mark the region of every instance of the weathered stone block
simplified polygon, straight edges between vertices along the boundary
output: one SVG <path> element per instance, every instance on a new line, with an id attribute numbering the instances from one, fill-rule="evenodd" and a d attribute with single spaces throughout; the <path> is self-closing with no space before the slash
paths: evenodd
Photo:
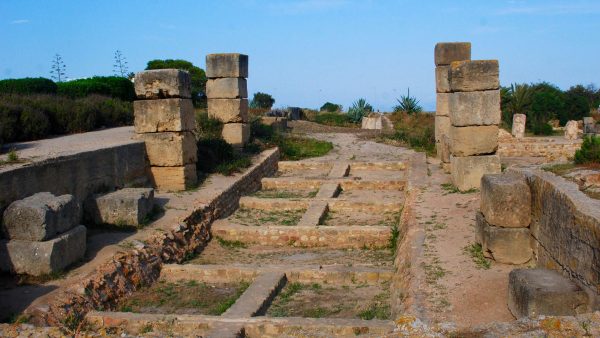
<path id="1" fill-rule="evenodd" d="M 436 66 L 445 65 L 450 65 L 454 61 L 471 60 L 471 42 L 447 42 L 445 43 L 437 43 L 435 47 L 434 56 Z"/>
<path id="2" fill-rule="evenodd" d="M 439 66 L 435 68 L 436 85 L 436 89 L 437 93 L 449 93 L 450 91 L 449 74 L 450 66 Z"/>
<path id="3" fill-rule="evenodd" d="M 452 182 L 459 190 L 464 191 L 471 189 L 477 189 L 480 187 L 481 177 L 485 174 L 501 173 L 501 167 L 498 155 L 471 156 L 465 157 L 451 156 L 450 157 Z"/>
<path id="4" fill-rule="evenodd" d="M 134 82 L 135 91 L 138 98 L 143 99 L 183 98 L 191 98 L 191 79 L 189 73 L 186 71 L 175 69 L 159 69 L 157 70 L 147 70 L 136 74 Z"/>
<path id="5" fill-rule="evenodd" d="M 436 96 L 436 115 L 439 116 L 449 116 L 449 112 L 450 108 L 449 103 L 450 93 L 437 93 Z"/>
<path id="6" fill-rule="evenodd" d="M 516 138 L 523 138 L 525 135 L 526 119 L 526 115 L 524 114 L 514 114 L 513 116 L 512 129 L 512 135 Z"/>
<path id="7" fill-rule="evenodd" d="M 155 133 L 141 134 L 146 144 L 146 150 L 149 161 L 152 166 L 181 166 L 197 162 L 197 146 L 194 134 L 190 132 L 165 132 L 161 133 Z"/>
<path id="8" fill-rule="evenodd" d="M 449 75 L 450 75 L 450 85 L 452 93 L 461 91 L 466 92 L 475 91 L 494 90 L 499 89 L 499 65 L 497 60 L 477 60 L 475 61 L 460 61 L 452 62 Z"/>
<path id="9" fill-rule="evenodd" d="M 477 227 L 476 239 L 481 243 L 484 255 L 498 262 L 506 264 L 522 264 L 528 262 L 532 257 L 533 251 L 530 244 L 530 232 L 528 228 L 505 228 L 493 226 L 488 223 L 482 213 L 478 212 L 476 218 Z"/>
<path id="10" fill-rule="evenodd" d="M 438 154 L 440 159 L 443 163 L 450 163 L 450 155 L 451 155 L 448 135 L 442 135 L 439 144 L 440 153 Z M 450 173 L 450 170 L 446 170 L 446 172 Z"/>
<path id="11" fill-rule="evenodd" d="M 246 123 L 248 119 L 248 99 L 216 99 L 208 98 L 208 113 L 210 117 L 217 119 L 224 123 Z"/>
<path id="12" fill-rule="evenodd" d="M 154 190 L 151 188 L 125 188 L 117 191 L 101 195 L 94 196 L 86 201 L 85 206 L 86 217 L 96 224 L 131 225 L 136 226 L 143 225 L 147 218 L 146 217 L 152 212 L 154 205 Z"/>
<path id="13" fill-rule="evenodd" d="M 186 99 L 172 98 L 170 99 L 144 100 L 134 101 L 134 124 L 136 133 L 174 132 L 183 131 L 192 131 L 195 127 L 195 117 L 193 104 L 191 99 Z"/>
<path id="14" fill-rule="evenodd" d="M 372 113 L 367 116 L 363 117 L 361 124 L 361 129 L 377 130 L 381 130 L 382 128 L 382 115 L 378 113 Z"/>
<path id="15" fill-rule="evenodd" d="M 516 269 L 509 272 L 508 301 L 508 306 L 512 314 L 517 318 L 529 317 L 534 318 L 542 315 L 551 316 L 572 316 L 583 313 L 588 312 L 588 294 L 572 281 L 553 270 L 543 269 Z"/>
<path id="16" fill-rule="evenodd" d="M 243 54 L 231 53 L 223 53 L 221 54 L 210 54 L 206 56 L 206 74 L 208 78 L 222 78 L 229 77 L 248 78 L 248 56 Z"/>
<path id="17" fill-rule="evenodd" d="M 448 134 L 449 136 L 451 153 L 456 156 L 469 156 L 483 154 L 490 154 L 495 152 L 498 146 L 498 127 L 494 125 L 492 126 L 477 126 L 459 127 L 451 126 Z"/>
<path id="18" fill-rule="evenodd" d="M 235 147 L 241 147 L 249 141 L 250 135 L 250 125 L 243 123 L 228 123 L 223 126 L 222 136 L 225 141 Z"/>
<path id="19" fill-rule="evenodd" d="M 209 99 L 228 99 L 247 98 L 247 80 L 244 78 L 217 78 L 215 79 L 208 79 L 206 85 L 206 94 Z"/>
<path id="20" fill-rule="evenodd" d="M 500 90 L 492 90 L 490 91 L 466 92 L 459 92 L 451 93 L 449 99 L 449 107 L 450 117 L 454 126 L 469 126 L 492 125 L 498 125 L 501 119 Z"/>
<path id="21" fill-rule="evenodd" d="M 287 127 L 287 123 L 288 119 L 285 117 L 266 116 L 262 116 L 264 117 L 261 117 L 261 123 L 265 125 L 271 126 L 276 129 L 282 131 L 286 129 Z"/>
<path id="22" fill-rule="evenodd" d="M 578 138 L 578 135 L 579 129 L 577 121 L 573 120 L 569 120 L 565 126 L 565 134 L 564 132 L 565 139 L 570 140 L 574 140 Z"/>
<path id="23" fill-rule="evenodd" d="M 151 180 L 154 186 L 161 190 L 168 191 L 181 191 L 193 187 L 197 184 L 196 164 L 189 164 L 184 166 L 170 167 L 150 167 L 150 172 Z"/>
<path id="24" fill-rule="evenodd" d="M 449 116 L 440 116 L 436 115 L 435 118 L 435 138 L 436 142 L 440 142 L 442 137 L 442 136 L 447 135 L 449 134 L 451 126 L 451 124 Z"/>
<path id="25" fill-rule="evenodd" d="M 524 177 L 518 174 L 509 172 L 500 174 L 488 174 L 483 176 L 481 182 L 481 210 L 487 222 L 494 226 L 515 228 L 520 227 L 528 227 L 531 220 L 531 193 Z"/>
<path id="26" fill-rule="evenodd" d="M 0 241 L 0 269 L 4 271 L 9 271 L 19 274 L 26 274 L 36 276 L 60 271 L 84 257 L 86 246 L 86 226 L 79 225 L 55 238 L 47 241 L 36 241 L 20 240 Z"/>
<path id="27" fill-rule="evenodd" d="M 55 196 L 48 192 L 40 192 L 21 200 L 18 200 L 10 204 L 4 212 L 3 219 L 3 230 L 7 238 L 12 239 L 35 241 L 41 241 L 50 239 L 72 228 L 80 222 L 81 214 L 79 205 L 72 195 Z"/>

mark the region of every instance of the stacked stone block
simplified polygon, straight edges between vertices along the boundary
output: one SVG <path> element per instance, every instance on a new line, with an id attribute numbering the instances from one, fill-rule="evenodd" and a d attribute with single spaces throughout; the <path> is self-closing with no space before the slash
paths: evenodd
<path id="1" fill-rule="evenodd" d="M 232 53 L 230 54 L 209 54 L 206 58 L 206 72 L 208 79 L 206 86 L 208 102 L 208 113 L 210 117 L 217 119 L 224 123 L 223 127 L 222 136 L 224 140 L 235 147 L 240 148 L 244 146 L 248 141 L 250 136 L 250 126 L 248 123 L 248 101 L 247 97 L 248 55 Z"/>
<path id="2" fill-rule="evenodd" d="M 436 94 L 435 138 L 437 154 L 446 170 L 449 171 L 450 158 L 449 141 L 448 134 L 451 126 L 449 113 L 450 87 L 450 77 L 449 79 L 450 64 L 454 61 L 471 60 L 471 43 L 456 42 L 454 43 L 436 43 L 434 56 L 435 60 Z"/>
<path id="3" fill-rule="evenodd" d="M 134 102 L 135 130 L 145 142 L 147 156 L 150 164 L 150 174 L 153 184 L 160 189 L 174 191 L 183 190 L 197 183 L 196 165 L 197 159 L 197 150 L 196 141 L 193 131 L 195 125 L 194 110 L 191 98 L 191 80 L 188 72 L 174 69 L 148 70 L 135 75 L 135 89 L 138 100 Z"/>

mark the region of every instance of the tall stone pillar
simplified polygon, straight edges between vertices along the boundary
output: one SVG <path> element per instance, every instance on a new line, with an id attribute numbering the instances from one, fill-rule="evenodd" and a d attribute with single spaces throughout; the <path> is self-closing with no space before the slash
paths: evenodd
<path id="1" fill-rule="evenodd" d="M 150 174 L 154 186 L 161 190 L 174 191 L 184 190 L 197 184 L 196 164 L 197 160 L 197 145 L 193 130 L 195 126 L 194 110 L 191 98 L 191 80 L 188 72 L 174 69 L 163 69 L 140 72 L 135 77 L 135 88 L 137 99 L 134 103 L 134 121 L 135 131 L 145 142 L 147 155 L 150 165 Z"/>
<path id="2" fill-rule="evenodd" d="M 451 126 L 449 114 L 449 107 L 450 87 L 449 76 L 450 64 L 454 61 L 471 60 L 471 44 L 467 42 L 454 42 L 452 43 L 438 43 L 435 47 L 434 57 L 436 67 L 435 71 L 436 85 L 436 105 L 435 128 L 435 135 L 437 155 L 441 160 L 445 170 L 449 172 L 450 156 L 448 134 Z"/>
<path id="3" fill-rule="evenodd" d="M 241 148 L 248 142 L 250 135 L 250 126 L 248 123 L 248 95 L 247 90 L 248 64 L 248 55 L 234 54 L 209 54 L 206 58 L 206 72 L 208 80 L 206 86 L 208 105 L 208 113 L 210 117 L 215 118 L 224 123 L 222 134 L 223 139 L 230 144 L 237 148 Z"/>

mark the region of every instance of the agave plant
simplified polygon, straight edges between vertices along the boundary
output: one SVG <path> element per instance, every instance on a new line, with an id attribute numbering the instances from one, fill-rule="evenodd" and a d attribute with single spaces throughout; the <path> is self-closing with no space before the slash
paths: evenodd
<path id="1" fill-rule="evenodd" d="M 405 112 L 409 114 L 417 113 L 422 111 L 422 107 L 419 105 L 419 101 L 414 97 L 410 97 L 410 90 L 408 87 L 407 95 L 403 95 L 397 100 L 399 104 L 393 108 L 395 112 Z"/>
<path id="2" fill-rule="evenodd" d="M 362 98 L 358 99 L 360 100 L 355 101 L 352 105 L 348 110 L 347 114 L 353 123 L 360 123 L 363 117 L 373 111 L 373 107 Z"/>

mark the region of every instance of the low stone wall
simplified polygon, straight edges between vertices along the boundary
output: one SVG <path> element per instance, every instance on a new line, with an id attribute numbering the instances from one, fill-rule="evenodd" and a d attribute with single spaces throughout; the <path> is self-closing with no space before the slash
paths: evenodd
<path id="1" fill-rule="evenodd" d="M 574 140 L 570 141 L 562 138 L 550 137 L 529 137 L 521 139 L 511 138 L 503 138 L 499 140 L 498 153 L 501 157 L 544 157 L 549 161 L 564 161 L 568 159 L 573 158 L 576 151 L 581 148 L 582 140 Z"/>

